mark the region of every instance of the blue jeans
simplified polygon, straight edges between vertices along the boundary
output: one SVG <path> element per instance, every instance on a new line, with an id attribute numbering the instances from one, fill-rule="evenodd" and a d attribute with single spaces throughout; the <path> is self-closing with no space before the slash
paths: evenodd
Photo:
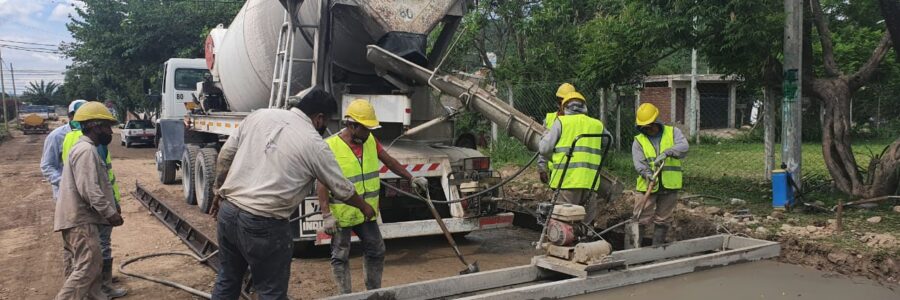
<path id="1" fill-rule="evenodd" d="M 290 226 L 288 220 L 257 216 L 244 211 L 227 201 L 221 201 L 217 219 L 217 235 L 219 246 L 218 255 L 220 265 L 211 299 L 239 299 L 243 278 L 249 266 L 252 282 L 259 299 L 287 299 L 287 291 L 290 274 L 290 267 L 293 249 L 293 244 Z"/>
<path id="2" fill-rule="evenodd" d="M 381 281 L 384 265 L 385 245 L 379 228 L 377 222 L 373 221 L 369 221 L 352 227 L 342 228 L 332 237 L 331 248 L 331 259 L 332 269 L 336 283 L 341 293 L 344 294 L 351 292 L 351 284 L 349 260 L 350 249 L 351 231 L 356 233 L 362 244 L 364 256 L 364 266 L 365 285 L 368 290 L 377 289 L 381 287 Z"/>

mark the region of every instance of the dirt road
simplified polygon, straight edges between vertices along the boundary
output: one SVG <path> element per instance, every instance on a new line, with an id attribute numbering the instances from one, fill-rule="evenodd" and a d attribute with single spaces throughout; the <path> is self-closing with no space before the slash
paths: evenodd
<path id="1" fill-rule="evenodd" d="M 24 136 L 17 132 L 14 137 L 0 144 L 0 206 L 6 210 L 0 217 L 0 264 L 6 272 L 0 272 L 0 299 L 48 299 L 53 297 L 62 283 L 61 236 L 52 230 L 54 205 L 49 184 L 43 180 L 39 167 L 40 155 L 45 135 Z M 187 218 L 199 229 L 211 237 L 215 236 L 214 220 L 181 201 L 181 185 L 163 185 L 158 182 L 153 159 L 155 148 L 139 146 L 127 149 L 121 146 L 116 133 L 111 148 L 114 167 L 123 192 L 122 209 L 126 224 L 113 230 L 113 253 L 117 264 L 131 257 L 159 252 L 175 251 L 190 252 L 187 248 L 166 228 L 143 208 L 129 193 L 134 190 L 134 182 L 139 181 Z M 392 240 L 387 242 L 387 254 L 383 285 L 388 286 L 455 275 L 463 268 L 441 237 Z M 469 260 L 478 260 L 482 271 L 530 263 L 533 252 L 530 242 L 537 239 L 537 234 L 531 231 L 513 228 L 472 233 L 461 244 L 462 250 Z M 290 292 L 291 298 L 308 299 L 326 297 L 335 294 L 336 289 L 331 279 L 330 261 L 326 256 L 293 260 Z M 176 257 L 150 259 L 128 267 L 132 270 L 154 276 L 172 279 L 209 292 L 215 276 L 212 271 L 188 259 Z M 130 290 L 127 299 L 190 299 L 190 294 L 116 273 L 121 283 Z M 351 261 L 354 291 L 363 290 L 361 252 L 353 251 Z"/>

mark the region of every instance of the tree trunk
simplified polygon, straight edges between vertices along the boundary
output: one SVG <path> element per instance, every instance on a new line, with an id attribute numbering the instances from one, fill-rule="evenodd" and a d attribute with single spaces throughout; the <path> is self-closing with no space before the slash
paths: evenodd
<path id="1" fill-rule="evenodd" d="M 813 80 L 811 93 L 823 102 L 824 106 L 823 139 L 822 146 L 824 161 L 835 184 L 841 191 L 857 197 L 868 198 L 891 194 L 896 191 L 900 180 L 898 173 L 900 169 L 900 137 L 886 149 L 881 157 L 875 157 L 869 168 L 868 178 L 864 178 L 859 168 L 852 150 L 851 144 L 850 101 L 851 91 L 848 76 L 842 76 L 837 78 Z"/>

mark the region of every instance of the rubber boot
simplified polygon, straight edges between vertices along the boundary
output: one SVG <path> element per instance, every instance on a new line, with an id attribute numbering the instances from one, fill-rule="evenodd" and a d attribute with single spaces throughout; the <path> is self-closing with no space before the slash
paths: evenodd
<path id="1" fill-rule="evenodd" d="M 654 227 L 653 237 L 652 244 L 654 246 L 664 244 L 666 243 L 666 238 L 669 227 L 665 225 L 656 224 Z"/>
<path id="2" fill-rule="evenodd" d="M 382 277 L 384 265 L 383 260 L 365 259 L 364 268 L 365 283 L 367 290 L 379 289 L 381 286 Z"/>
<path id="3" fill-rule="evenodd" d="M 102 284 L 101 289 L 110 299 L 122 297 L 127 294 L 127 290 L 123 288 L 115 288 L 112 284 L 112 273 L 113 259 L 103 259 L 102 280 Z"/>
<path id="4" fill-rule="evenodd" d="M 340 294 L 348 294 L 352 292 L 351 285 L 351 276 L 349 268 L 345 265 L 339 266 L 333 265 L 332 267 L 335 283 L 338 287 Z"/>

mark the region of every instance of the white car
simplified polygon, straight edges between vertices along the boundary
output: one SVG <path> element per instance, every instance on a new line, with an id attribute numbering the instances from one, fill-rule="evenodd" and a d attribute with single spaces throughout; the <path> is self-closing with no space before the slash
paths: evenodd
<path id="1" fill-rule="evenodd" d="M 134 144 L 138 143 L 142 144 L 155 145 L 155 138 L 156 132 L 153 122 L 146 120 L 132 120 L 127 122 L 121 131 L 121 144 L 127 148 Z"/>

